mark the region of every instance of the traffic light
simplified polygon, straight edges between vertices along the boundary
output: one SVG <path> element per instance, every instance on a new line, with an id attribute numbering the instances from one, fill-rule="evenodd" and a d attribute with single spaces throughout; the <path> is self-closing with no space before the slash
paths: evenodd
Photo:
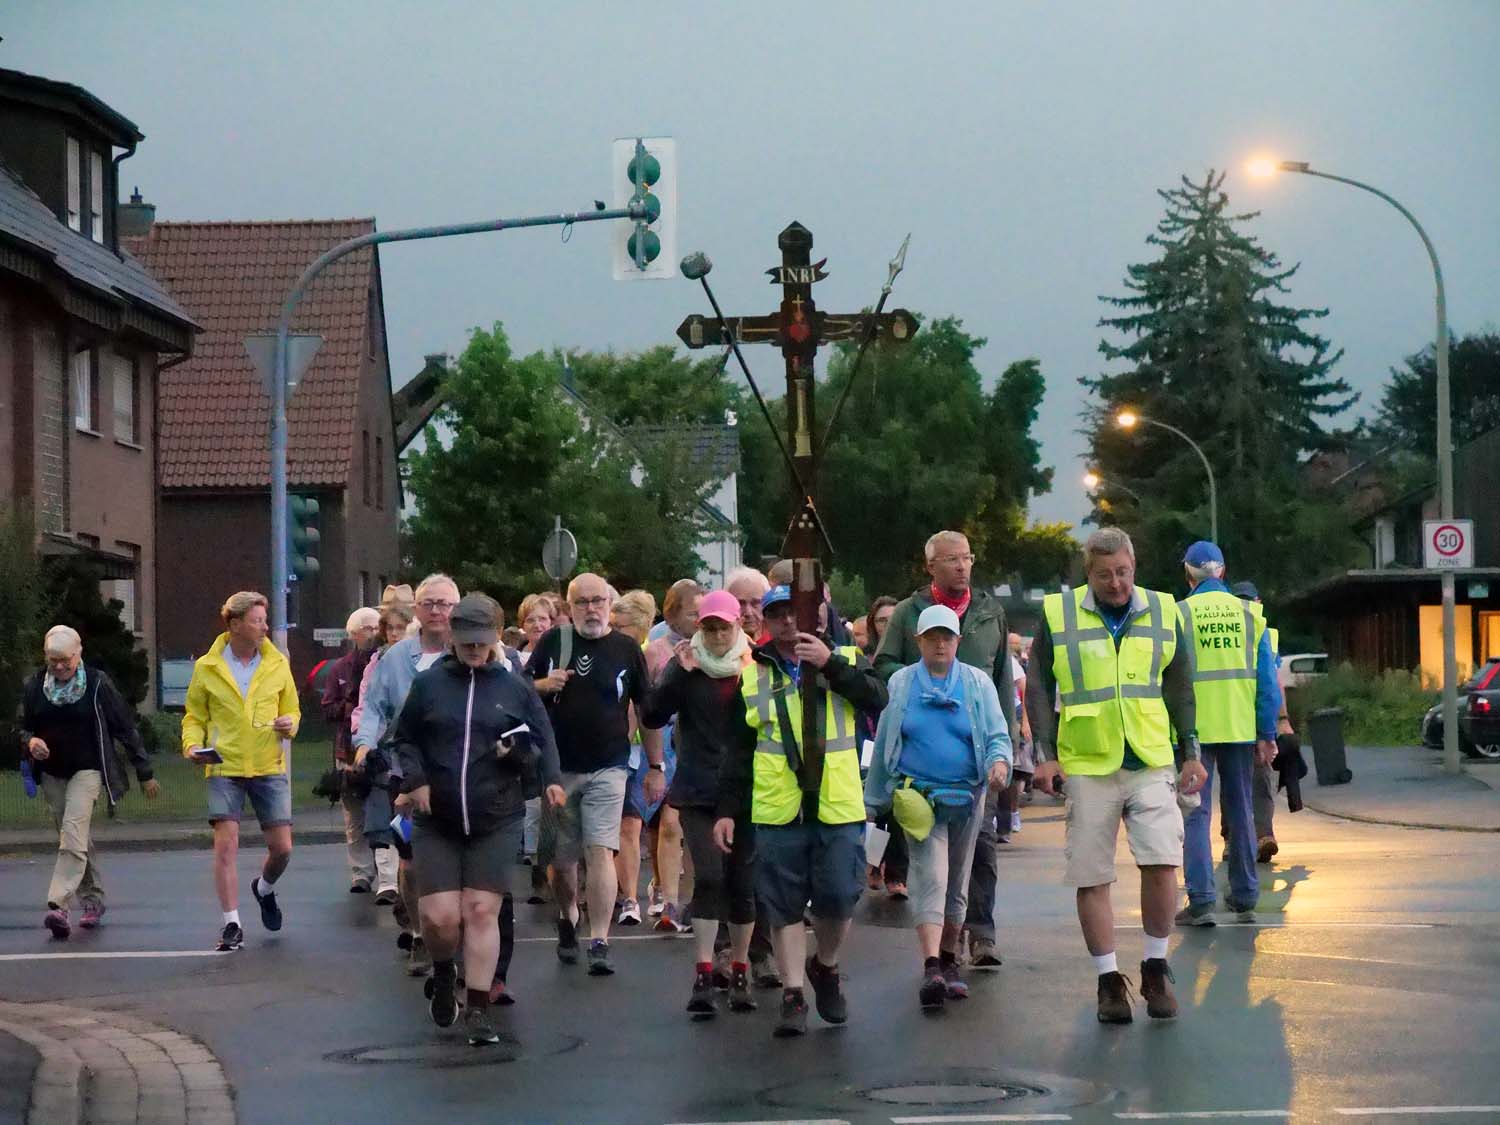
<path id="1" fill-rule="evenodd" d="M 318 554 L 321 535 L 318 527 L 319 503 L 313 496 L 293 494 L 288 497 L 288 533 L 290 541 L 289 562 L 290 573 L 296 580 L 316 576 L 320 570 Z"/>
<path id="2" fill-rule="evenodd" d="M 613 149 L 615 205 L 623 208 L 638 200 L 645 208 L 645 217 L 633 222 L 616 222 L 613 227 L 613 275 L 616 280 L 643 278 L 661 279 L 675 277 L 677 254 L 676 223 L 676 164 L 675 141 L 670 138 L 624 138 L 615 140 Z"/>

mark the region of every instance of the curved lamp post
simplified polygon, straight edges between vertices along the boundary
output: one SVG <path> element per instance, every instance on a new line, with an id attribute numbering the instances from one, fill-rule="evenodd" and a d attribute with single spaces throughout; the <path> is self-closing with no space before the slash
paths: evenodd
<path id="1" fill-rule="evenodd" d="M 1152 425 L 1174 434 L 1188 444 L 1198 456 L 1206 472 L 1209 492 L 1210 522 L 1210 539 L 1218 544 L 1217 501 L 1216 482 L 1210 462 L 1199 445 L 1183 431 L 1171 425 L 1140 414 L 1132 410 L 1124 409 L 1115 414 L 1115 424 L 1126 431 L 1133 430 L 1140 422 Z"/>

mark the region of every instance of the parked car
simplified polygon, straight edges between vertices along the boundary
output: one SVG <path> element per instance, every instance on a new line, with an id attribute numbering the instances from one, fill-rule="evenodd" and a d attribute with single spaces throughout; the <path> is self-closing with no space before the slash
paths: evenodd
<path id="1" fill-rule="evenodd" d="M 185 710 L 187 691 L 191 680 L 194 664 L 192 659 L 165 659 L 160 662 L 160 671 L 158 680 L 159 694 L 159 705 L 163 710 L 180 711 Z"/>
<path id="2" fill-rule="evenodd" d="M 1301 687 L 1328 674 L 1329 657 L 1327 653 L 1282 654 L 1278 675 L 1280 686 L 1284 693 L 1288 688 Z"/>
<path id="3" fill-rule="evenodd" d="M 1500 760 L 1500 658 L 1492 658 L 1484 663 L 1472 677 L 1458 688 L 1459 745 L 1462 753 L 1475 758 Z M 1440 698 L 1428 711 L 1422 720 L 1421 731 L 1423 746 L 1441 750 L 1443 743 L 1442 702 Z"/>

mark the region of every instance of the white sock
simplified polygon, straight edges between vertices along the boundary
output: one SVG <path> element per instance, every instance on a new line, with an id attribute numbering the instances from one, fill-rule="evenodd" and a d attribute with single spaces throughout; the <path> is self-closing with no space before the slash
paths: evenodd
<path id="1" fill-rule="evenodd" d="M 240 921 L 239 913 L 237 909 L 223 912 L 223 922 L 226 926 L 231 923 L 238 925 Z"/>
<path id="2" fill-rule="evenodd" d="M 1166 959 L 1168 950 L 1168 937 L 1156 937 L 1146 934 L 1144 938 L 1144 959 L 1148 960 L 1155 959 Z"/>
<path id="3" fill-rule="evenodd" d="M 263 874 L 257 876 L 262 892 L 270 891 L 274 892 L 276 880 L 267 879 Z"/>
<path id="4" fill-rule="evenodd" d="M 1117 971 L 1117 960 L 1115 951 L 1101 955 L 1096 955 L 1092 957 L 1096 970 L 1099 975 Z"/>
<path id="5" fill-rule="evenodd" d="M 567 914 L 570 924 L 576 927 L 580 919 L 580 911 L 576 902 L 569 907 Z"/>

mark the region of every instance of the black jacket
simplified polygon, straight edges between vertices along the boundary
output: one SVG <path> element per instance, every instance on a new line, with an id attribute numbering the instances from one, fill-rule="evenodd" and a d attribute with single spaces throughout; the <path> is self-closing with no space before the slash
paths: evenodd
<path id="1" fill-rule="evenodd" d="M 153 778 L 153 771 L 131 708 L 112 681 L 102 669 L 86 665 L 86 685 L 81 704 L 91 709 L 94 717 L 94 738 L 112 816 L 116 804 L 130 788 L 126 765 L 115 748 L 115 742 L 124 746 L 141 783 Z M 31 737 L 40 737 L 47 742 L 51 717 L 59 710 L 45 698 L 43 684 L 46 671 L 35 672 L 23 689 L 21 732 L 23 755 Z"/>
<path id="2" fill-rule="evenodd" d="M 393 739 L 403 772 L 402 792 L 430 785 L 432 814 L 424 822 L 448 834 L 472 836 L 488 833 L 523 815 L 526 790 L 561 782 L 553 731 L 538 694 L 527 676 L 510 672 L 497 662 L 472 670 L 450 653 L 416 677 L 396 722 Z M 496 752 L 502 734 L 526 724 L 530 732 L 512 739 L 512 749 L 503 757 Z"/>
<path id="3" fill-rule="evenodd" d="M 655 730 L 677 718 L 672 739 L 678 762 L 667 800 L 673 807 L 717 807 L 720 771 L 723 757 L 735 743 L 735 715 L 742 710 L 739 676 L 717 680 L 698 668 L 686 672 L 675 655 L 664 668 L 661 677 L 648 695 L 640 717 L 643 724 Z"/>

